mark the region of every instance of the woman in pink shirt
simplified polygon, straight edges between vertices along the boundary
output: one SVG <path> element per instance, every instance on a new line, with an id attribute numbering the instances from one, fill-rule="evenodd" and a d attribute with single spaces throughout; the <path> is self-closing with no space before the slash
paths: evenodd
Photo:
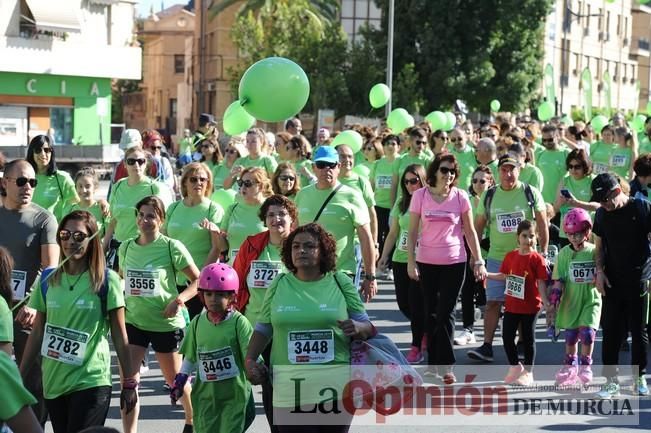
<path id="1" fill-rule="evenodd" d="M 484 279 L 486 274 L 485 263 L 481 256 L 479 241 L 473 224 L 471 206 L 466 192 L 457 188 L 455 184 L 459 176 L 459 166 L 453 154 L 438 154 L 427 170 L 427 186 L 417 191 L 413 194 L 410 206 L 410 221 L 408 237 L 408 273 L 411 278 L 420 282 L 426 306 L 426 331 L 428 338 L 428 362 L 430 369 L 425 375 L 440 376 L 447 385 L 453 383 L 457 380 L 452 371 L 452 366 L 455 362 L 453 348 L 454 312 L 458 296 L 466 278 Z M 467 258 L 464 242 L 464 235 L 474 260 L 474 276 L 466 276 L 466 264 Z"/>

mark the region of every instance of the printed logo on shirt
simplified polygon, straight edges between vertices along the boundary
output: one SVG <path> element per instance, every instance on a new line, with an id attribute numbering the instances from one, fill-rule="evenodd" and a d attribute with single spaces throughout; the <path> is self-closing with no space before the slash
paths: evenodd
<path id="1" fill-rule="evenodd" d="M 56 309 L 61 308 L 60 304 L 55 300 L 49 299 L 47 299 L 47 309 Z"/>
<path id="2" fill-rule="evenodd" d="M 301 311 L 297 306 L 289 305 L 284 305 L 286 306 L 281 305 L 279 306 L 278 306 L 276 311 L 279 312 L 297 312 Z"/>
<path id="3" fill-rule="evenodd" d="M 85 309 L 90 310 L 94 309 L 94 301 L 85 302 L 85 300 L 84 299 L 80 299 L 76 302 L 75 306 L 79 309 Z"/>
<path id="4" fill-rule="evenodd" d="M 332 307 L 328 307 L 328 305 L 326 304 L 320 304 L 319 307 L 320 310 L 323 311 L 337 311 L 337 308 Z"/>

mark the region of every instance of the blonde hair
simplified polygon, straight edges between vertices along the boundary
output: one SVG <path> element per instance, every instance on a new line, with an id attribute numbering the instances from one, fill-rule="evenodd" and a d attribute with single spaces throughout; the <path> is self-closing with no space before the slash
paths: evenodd
<path id="1" fill-rule="evenodd" d="M 272 185 L 270 180 L 265 170 L 259 167 L 249 167 L 244 169 L 240 176 L 242 180 L 247 173 L 260 185 L 260 193 L 266 198 L 273 195 Z"/>

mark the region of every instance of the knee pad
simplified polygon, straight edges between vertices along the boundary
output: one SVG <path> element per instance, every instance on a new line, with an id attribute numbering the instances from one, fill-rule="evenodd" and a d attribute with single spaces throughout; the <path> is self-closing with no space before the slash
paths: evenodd
<path id="1" fill-rule="evenodd" d="M 596 334 L 596 330 L 592 328 L 588 327 L 581 327 L 579 330 L 579 337 L 582 344 L 592 344 L 595 340 Z"/>
<path id="2" fill-rule="evenodd" d="M 565 332 L 565 341 L 567 345 L 574 345 L 578 342 L 579 338 L 579 329 L 566 329 Z"/>

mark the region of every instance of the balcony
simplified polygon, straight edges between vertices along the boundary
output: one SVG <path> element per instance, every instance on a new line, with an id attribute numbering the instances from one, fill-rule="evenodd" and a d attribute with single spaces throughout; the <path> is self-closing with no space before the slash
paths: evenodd
<path id="1" fill-rule="evenodd" d="M 637 41 L 633 41 L 633 43 L 630 48 L 630 55 L 632 56 L 651 57 L 651 44 L 649 40 L 645 38 L 638 38 Z"/>
<path id="2" fill-rule="evenodd" d="M 123 47 L 86 43 L 82 41 L 67 41 L 54 37 L 36 38 L 12 37 L 0 37 L 0 56 L 2 60 L 2 70 L 8 72 L 16 72 L 61 75 L 132 79 L 141 80 L 141 49 L 137 47 Z"/>

